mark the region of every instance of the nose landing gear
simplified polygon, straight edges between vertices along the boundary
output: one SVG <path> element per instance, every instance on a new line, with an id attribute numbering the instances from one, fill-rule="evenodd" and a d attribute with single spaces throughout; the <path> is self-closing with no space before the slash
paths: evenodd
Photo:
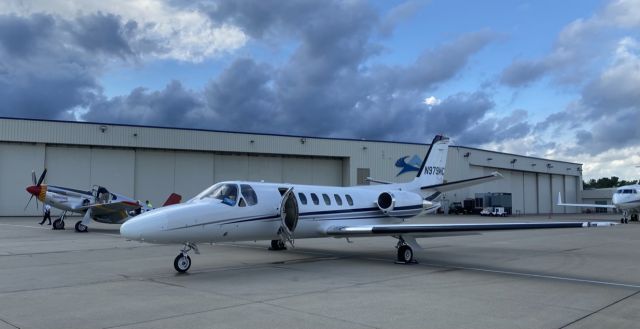
<path id="1" fill-rule="evenodd" d="M 184 273 L 188 271 L 191 265 L 191 259 L 187 252 L 194 250 L 196 254 L 200 253 L 196 245 L 197 244 L 187 242 L 181 250 L 174 260 L 174 269 L 180 273 Z"/>

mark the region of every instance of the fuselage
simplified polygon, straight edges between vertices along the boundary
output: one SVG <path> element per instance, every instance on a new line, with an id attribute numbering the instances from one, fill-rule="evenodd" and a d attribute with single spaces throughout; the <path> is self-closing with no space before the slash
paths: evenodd
<path id="1" fill-rule="evenodd" d="M 630 211 L 637 212 L 640 207 L 640 185 L 628 185 L 617 188 L 612 197 L 612 203 L 619 209 L 625 211 Z"/>
<path id="2" fill-rule="evenodd" d="M 375 185 L 352 187 L 340 187 L 233 181 L 219 183 L 204 191 L 186 203 L 157 209 L 138 216 L 126 222 L 121 228 L 121 234 L 126 238 L 157 243 L 210 242 L 267 240 L 279 239 L 283 222 L 282 211 L 283 205 L 283 193 L 291 187 L 297 208 L 297 214 L 294 237 L 303 238 L 324 237 L 328 227 L 333 226 L 396 224 L 426 211 L 432 211 L 438 207 L 434 205 L 425 210 L 421 195 L 416 194 L 416 204 L 396 207 L 393 217 L 384 213 L 376 202 L 380 194 L 386 191 L 400 191 L 402 184 Z M 235 186 L 238 192 L 234 201 L 227 200 L 216 194 L 216 189 L 226 185 Z M 249 196 L 250 190 L 254 192 L 255 196 Z"/>

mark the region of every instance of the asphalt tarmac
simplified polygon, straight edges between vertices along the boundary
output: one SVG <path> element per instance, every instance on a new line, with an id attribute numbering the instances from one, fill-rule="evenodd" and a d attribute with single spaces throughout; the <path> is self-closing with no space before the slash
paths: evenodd
<path id="1" fill-rule="evenodd" d="M 167 246 L 125 241 L 114 226 L 94 225 L 88 233 L 74 233 L 75 218 L 67 221 L 67 231 L 53 231 L 37 224 L 38 218 L 18 218 L 0 218 L 0 328 L 395 328 L 639 328 L 640 321 L 640 224 L 634 223 L 607 228 L 570 229 L 494 232 L 475 235 L 418 239 L 425 250 L 415 251 L 419 265 L 394 265 L 396 240 L 389 237 L 352 239 L 353 243 L 334 238 L 297 240 L 295 248 L 284 251 L 267 251 L 268 241 L 199 245 L 201 255 L 191 254 L 193 264 L 188 274 L 178 275 L 173 268 L 173 260 L 181 246 Z M 457 222 L 583 220 L 616 220 L 619 216 L 592 215 L 584 215 L 496 218 L 465 216 L 435 216 L 419 218 L 413 222 Z"/>

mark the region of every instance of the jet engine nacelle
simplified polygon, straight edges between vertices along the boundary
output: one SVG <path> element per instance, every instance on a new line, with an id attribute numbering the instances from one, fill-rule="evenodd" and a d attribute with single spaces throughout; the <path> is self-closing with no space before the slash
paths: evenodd
<path id="1" fill-rule="evenodd" d="M 376 204 L 381 211 L 388 216 L 400 218 L 406 218 L 415 216 L 419 214 L 431 204 L 427 201 L 423 200 L 419 194 L 411 192 L 401 191 L 392 191 L 388 192 L 386 191 L 379 194 Z"/>

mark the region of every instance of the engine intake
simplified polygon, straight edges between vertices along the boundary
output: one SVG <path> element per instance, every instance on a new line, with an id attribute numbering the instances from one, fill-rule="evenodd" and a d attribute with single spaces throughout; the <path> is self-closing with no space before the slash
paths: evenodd
<path id="1" fill-rule="evenodd" d="M 393 217 L 402 218 L 407 218 L 415 216 L 421 213 L 425 208 L 425 202 L 419 194 L 411 192 L 401 191 L 386 191 L 379 194 L 376 204 L 383 214 Z"/>

